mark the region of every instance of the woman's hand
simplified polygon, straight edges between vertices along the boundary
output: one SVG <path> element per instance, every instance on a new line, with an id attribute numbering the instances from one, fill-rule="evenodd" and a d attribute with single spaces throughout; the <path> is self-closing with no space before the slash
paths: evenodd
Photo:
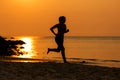
<path id="1" fill-rule="evenodd" d="M 65 33 L 69 32 L 69 29 L 67 29 Z"/>

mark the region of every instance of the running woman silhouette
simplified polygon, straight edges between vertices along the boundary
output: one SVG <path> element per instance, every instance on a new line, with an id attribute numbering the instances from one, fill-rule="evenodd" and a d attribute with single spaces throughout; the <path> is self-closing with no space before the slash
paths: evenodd
<path id="1" fill-rule="evenodd" d="M 51 48 L 53 49 L 49 48 L 48 49 L 47 54 L 52 51 L 55 52 L 61 52 L 64 63 L 68 62 L 66 60 L 65 53 L 65 49 L 63 44 L 64 42 L 64 34 L 68 32 L 69 32 L 69 28 L 68 30 L 65 23 L 66 21 L 66 17 L 64 16 L 60 16 L 59 19 L 59 23 L 50 28 L 51 32 L 55 35 L 55 41 L 58 47 L 56 48 Z M 53 30 L 57 29 L 57 32 L 56 32 Z"/>

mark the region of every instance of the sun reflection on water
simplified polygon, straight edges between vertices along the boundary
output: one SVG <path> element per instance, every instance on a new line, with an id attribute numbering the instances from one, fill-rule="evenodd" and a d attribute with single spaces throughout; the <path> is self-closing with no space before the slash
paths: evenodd
<path id="1" fill-rule="evenodd" d="M 23 51 L 30 52 L 31 52 L 32 48 L 32 39 L 30 38 L 22 38 L 20 39 L 26 43 L 26 44 L 23 45 L 24 48 Z"/>
<path id="2" fill-rule="evenodd" d="M 23 58 L 32 58 L 34 56 L 32 48 L 33 48 L 33 44 L 32 46 L 33 41 L 31 37 L 20 37 L 22 38 L 18 38 L 26 43 L 27 44 L 21 45 L 25 48 L 21 49 L 21 52 L 25 53 L 23 55 L 19 55 L 18 57 Z"/>

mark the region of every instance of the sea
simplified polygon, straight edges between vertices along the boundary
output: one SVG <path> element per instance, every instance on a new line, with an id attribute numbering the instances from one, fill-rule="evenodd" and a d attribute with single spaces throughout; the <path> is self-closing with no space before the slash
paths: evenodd
<path id="1" fill-rule="evenodd" d="M 88 65 L 95 65 L 111 67 L 119 67 L 120 69 L 120 37 L 118 36 L 65 36 L 64 41 L 65 53 L 67 61 L 73 63 L 78 63 L 83 64 L 81 63 Z M 54 39 L 54 36 L 47 36 L 43 37 L 37 36 L 38 37 L 31 36 L 33 37 L 21 37 L 17 38 L 22 40 L 26 42 L 26 46 L 24 46 L 26 51 L 27 51 L 27 56 L 22 56 L 24 55 L 20 56 L 26 59 L 21 61 L 25 62 L 29 62 L 28 58 L 27 60 L 26 58 L 28 57 L 33 59 L 29 59 L 33 61 L 34 61 L 34 58 L 36 62 L 42 61 L 42 62 L 46 61 L 50 61 L 63 62 L 62 58 L 61 53 L 55 52 L 50 52 L 48 55 L 47 52 L 48 48 L 57 48 L 57 46 Z"/>

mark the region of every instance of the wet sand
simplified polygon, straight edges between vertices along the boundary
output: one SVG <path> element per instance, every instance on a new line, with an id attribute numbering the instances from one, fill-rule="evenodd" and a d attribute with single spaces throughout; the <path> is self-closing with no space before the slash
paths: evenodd
<path id="1" fill-rule="evenodd" d="M 63 64 L 65 63 L 48 62 L 38 62 L 34 63 L 30 62 L 24 63 L 26 62 L 0 62 L 0 80 L 119 80 L 120 78 L 120 68 L 114 68 L 104 67 L 88 65 L 85 65 L 85 63 L 67 63 Z"/>

